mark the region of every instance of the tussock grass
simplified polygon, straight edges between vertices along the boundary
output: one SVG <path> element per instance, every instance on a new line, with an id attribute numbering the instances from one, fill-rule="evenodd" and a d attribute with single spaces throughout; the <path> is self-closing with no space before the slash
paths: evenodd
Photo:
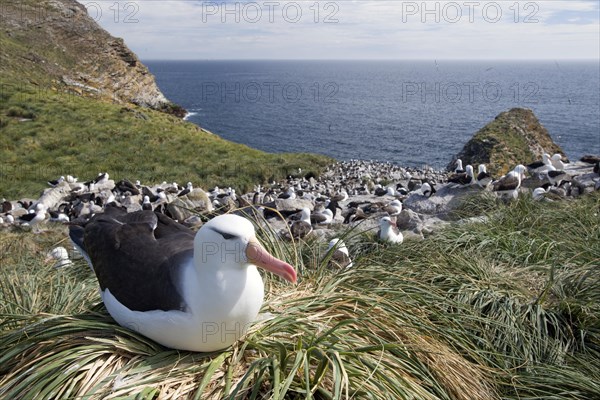
<path id="1" fill-rule="evenodd" d="M 266 318 L 255 324 L 243 340 L 223 352 L 206 354 L 172 351 L 115 324 L 99 301 L 94 279 L 86 265 L 78 262 L 69 270 L 52 270 L 42 266 L 35 252 L 60 240 L 61 232 L 35 236 L 28 234 L 13 238 L 0 269 L 2 316 L 0 343 L 0 398 L 81 398 L 212 399 L 303 398 L 326 399 L 362 398 L 383 399 L 587 399 L 600 397 L 600 339 L 598 268 L 600 257 L 599 195 L 594 195 L 568 202 L 539 204 L 526 197 L 512 204 L 496 206 L 485 223 L 454 224 L 421 241 L 408 239 L 400 246 L 381 245 L 349 231 L 345 237 L 356 267 L 340 272 L 327 269 L 326 245 L 315 242 L 281 242 L 269 228 L 260 231 L 261 240 L 271 252 L 295 264 L 301 273 L 301 281 L 295 288 L 271 276 L 265 277 L 268 294 L 262 311 Z M 29 299 L 36 296 L 51 304 L 42 305 Z M 18 291 L 5 282 L 21 285 Z"/>

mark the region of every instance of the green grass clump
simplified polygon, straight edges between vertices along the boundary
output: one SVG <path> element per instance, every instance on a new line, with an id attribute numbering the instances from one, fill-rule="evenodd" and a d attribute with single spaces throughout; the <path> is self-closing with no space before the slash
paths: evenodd
<path id="1" fill-rule="evenodd" d="M 21 118 L 32 119 L 36 116 L 35 115 L 32 111 L 17 106 L 17 107 L 14 106 L 7 109 L 6 114 L 9 117 L 16 117 Z"/>
<path id="2" fill-rule="evenodd" d="M 11 233 L 3 244 L 1 272 L 0 398 L 143 398 L 147 399 L 298 398 L 331 399 L 360 398 L 385 399 L 588 399 L 600 397 L 600 278 L 596 272 L 600 259 L 600 196 L 592 195 L 572 201 L 556 203 L 537 203 L 526 197 L 495 209 L 485 223 L 453 224 L 422 241 L 408 240 L 400 246 L 382 245 L 351 232 L 344 238 L 354 259 L 354 268 L 339 273 L 326 268 L 325 244 L 314 241 L 293 243 L 281 242 L 269 227 L 258 232 L 269 251 L 295 265 L 300 272 L 300 283 L 294 287 L 265 276 L 267 296 L 263 310 L 272 316 L 255 324 L 245 338 L 226 351 L 208 354 L 172 351 L 115 324 L 100 302 L 94 276 L 81 260 L 69 269 L 53 270 L 41 263 L 45 250 L 63 242 L 65 233 L 58 229 L 42 235 Z"/>

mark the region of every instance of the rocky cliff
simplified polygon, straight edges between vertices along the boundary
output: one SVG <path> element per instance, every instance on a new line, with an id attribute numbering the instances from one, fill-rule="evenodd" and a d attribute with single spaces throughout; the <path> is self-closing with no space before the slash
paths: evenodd
<path id="1" fill-rule="evenodd" d="M 186 112 L 169 102 L 157 87 L 153 76 L 121 39 L 113 37 L 88 16 L 86 8 L 75 0 L 0 0 L 0 69 L 3 85 L 31 84 L 57 91 L 69 92 L 75 95 L 98 98 L 124 104 L 131 103 L 180 115 Z M 19 71 L 18 75 L 14 76 L 14 71 Z"/>
<path id="2" fill-rule="evenodd" d="M 466 144 L 463 148 L 451 161 L 448 165 L 449 170 L 454 169 L 455 160 L 459 158 L 463 161 L 464 165 L 469 164 L 476 165 L 482 163 L 487 165 L 492 174 L 496 175 L 503 174 L 518 164 L 528 163 L 541 159 L 542 153 L 559 153 L 564 156 L 562 149 L 554 142 L 545 128 L 530 109 L 515 108 L 500 114 L 491 122 L 478 131 Z"/>

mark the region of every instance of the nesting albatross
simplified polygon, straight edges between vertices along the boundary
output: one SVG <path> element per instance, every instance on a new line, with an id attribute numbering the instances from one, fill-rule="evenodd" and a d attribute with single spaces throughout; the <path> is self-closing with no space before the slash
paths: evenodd
<path id="1" fill-rule="evenodd" d="M 493 191 L 502 197 L 506 199 L 517 199 L 520 186 L 524 177 L 524 173 L 526 169 L 523 165 L 517 165 L 513 170 L 493 183 Z"/>
<path id="2" fill-rule="evenodd" d="M 389 217 L 383 217 L 380 221 L 380 228 L 377 234 L 378 239 L 382 241 L 397 244 L 401 244 L 403 241 L 403 235 L 398 229 L 395 222 Z"/>
<path id="3" fill-rule="evenodd" d="M 165 346 L 176 349 L 206 352 L 224 349 L 240 338 L 256 318 L 263 302 L 264 288 L 262 279 L 256 267 L 272 272 L 291 282 L 296 282 L 296 272 L 292 266 L 270 255 L 257 241 L 253 225 L 247 219 L 233 215 L 224 215 L 216 217 L 204 225 L 196 234 L 182 225 L 161 214 L 145 210 L 127 214 L 124 210 L 108 206 L 105 213 L 96 215 L 84 227 L 70 226 L 70 237 L 94 269 L 100 285 L 102 298 L 109 313 L 121 325 L 134 330 Z"/>

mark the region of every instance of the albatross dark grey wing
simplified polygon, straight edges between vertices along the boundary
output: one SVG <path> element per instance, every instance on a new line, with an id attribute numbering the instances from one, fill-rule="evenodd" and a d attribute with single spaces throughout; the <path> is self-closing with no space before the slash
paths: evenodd
<path id="1" fill-rule="evenodd" d="M 514 174 L 509 173 L 498 180 L 497 182 L 493 183 L 493 191 L 504 191 L 513 190 L 517 189 L 520 185 L 520 181 L 517 176 L 513 175 Z"/>
<path id="2" fill-rule="evenodd" d="M 163 310 L 186 310 L 187 306 L 180 292 L 182 267 L 193 259 L 193 250 L 194 232 L 163 215 L 148 211 L 140 211 L 132 213 L 113 207 L 107 207 L 105 213 L 94 216 L 83 228 L 83 241 L 81 241 L 81 227 L 71 227 L 70 234 L 73 241 L 86 252 L 90 259 L 102 290 L 109 289 L 111 293 L 118 301 L 131 310 L 138 311 Z"/>

